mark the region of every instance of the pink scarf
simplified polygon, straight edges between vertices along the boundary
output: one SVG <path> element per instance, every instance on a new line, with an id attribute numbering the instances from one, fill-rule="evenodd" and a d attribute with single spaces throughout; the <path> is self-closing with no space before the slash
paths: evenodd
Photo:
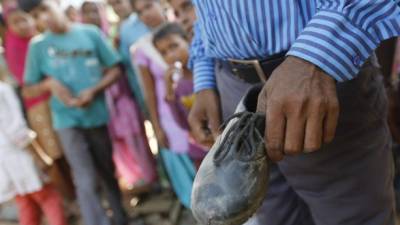
<path id="1" fill-rule="evenodd" d="M 106 92 L 106 96 L 107 104 L 110 115 L 109 130 L 113 145 L 113 158 L 119 175 L 128 185 L 137 185 L 150 184 L 157 180 L 157 173 L 155 160 L 151 153 L 144 126 L 144 121 L 140 110 L 132 96 L 128 83 L 127 77 L 125 76 L 109 88 Z"/>
<path id="2" fill-rule="evenodd" d="M 5 58 L 9 69 L 12 74 L 20 86 L 22 86 L 24 82 L 23 81 L 23 77 L 26 58 L 26 55 L 28 51 L 29 42 L 31 38 L 22 38 L 13 33 L 10 29 L 7 29 L 5 37 Z"/>
<path id="3" fill-rule="evenodd" d="M 5 47 L 5 59 L 9 70 L 21 88 L 24 84 L 24 72 L 27 52 L 28 52 L 29 43 L 31 38 L 23 38 L 18 36 L 9 29 L 6 31 L 4 49 Z M 46 94 L 36 98 L 24 99 L 24 103 L 27 109 L 39 103 L 48 99 L 50 94 Z"/>

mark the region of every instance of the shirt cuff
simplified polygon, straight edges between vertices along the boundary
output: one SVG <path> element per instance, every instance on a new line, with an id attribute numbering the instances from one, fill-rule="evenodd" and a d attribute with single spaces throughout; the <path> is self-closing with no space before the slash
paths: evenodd
<path id="1" fill-rule="evenodd" d="M 319 67 L 339 82 L 350 80 L 356 76 L 362 66 L 382 40 L 372 31 L 377 29 L 366 30 L 352 22 L 347 17 L 336 11 L 319 11 L 313 18 L 294 43 L 288 53 L 288 55 L 299 57 L 314 64 Z"/>
<path id="2" fill-rule="evenodd" d="M 206 89 L 216 89 L 217 85 L 216 86 L 215 71 L 214 65 L 215 67 L 214 59 L 209 58 L 202 60 L 193 62 L 194 85 L 194 92 L 199 92 Z"/>

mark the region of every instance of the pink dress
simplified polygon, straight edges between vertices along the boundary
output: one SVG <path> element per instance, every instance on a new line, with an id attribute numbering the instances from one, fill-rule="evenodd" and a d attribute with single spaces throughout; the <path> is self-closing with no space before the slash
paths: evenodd
<path id="1" fill-rule="evenodd" d="M 151 184 L 157 181 L 157 172 L 156 163 L 150 149 L 144 126 L 144 119 L 135 99 L 132 95 L 128 83 L 128 79 L 125 74 L 121 79 L 110 87 L 105 91 L 107 106 L 110 116 L 110 120 L 108 126 L 113 148 L 113 158 L 118 176 L 121 179 L 129 186 L 139 187 L 145 185 Z M 109 24 L 107 20 L 105 9 L 103 4 L 94 2 L 96 5 L 101 17 L 101 29 L 106 37 L 109 30 Z M 89 23 L 83 20 L 82 23 Z"/>
<path id="2" fill-rule="evenodd" d="M 183 129 L 179 126 L 175 120 L 170 107 L 165 100 L 166 92 L 165 81 L 164 77 L 167 67 L 165 63 L 162 58 L 153 46 L 151 42 L 151 36 L 147 36 L 138 41 L 138 43 L 131 47 L 131 53 L 134 65 L 147 67 L 151 72 L 153 76 L 155 84 L 155 90 L 157 98 L 159 118 L 162 126 L 168 138 L 170 150 L 176 153 L 188 153 L 189 147 L 189 137 L 188 132 Z"/>
<path id="3" fill-rule="evenodd" d="M 144 120 L 138 107 L 130 92 L 126 75 L 115 84 L 110 87 L 106 92 L 107 105 L 110 113 L 109 130 L 113 145 L 113 158 L 116 165 L 118 175 L 128 184 L 139 186 L 154 183 L 157 179 L 156 163 L 151 153 L 144 126 Z"/>
<path id="4" fill-rule="evenodd" d="M 191 79 L 181 78 L 177 83 L 175 90 L 175 102 L 169 102 L 170 108 L 175 120 L 180 126 L 183 129 L 189 132 L 189 125 L 187 120 L 189 113 L 189 108 L 184 103 L 184 98 L 190 98 L 194 95 L 193 88 L 193 80 Z M 206 148 L 197 143 L 191 136 L 189 139 L 189 151 L 188 153 L 191 159 L 195 161 L 196 165 L 200 165 L 201 162 L 207 153 Z"/>

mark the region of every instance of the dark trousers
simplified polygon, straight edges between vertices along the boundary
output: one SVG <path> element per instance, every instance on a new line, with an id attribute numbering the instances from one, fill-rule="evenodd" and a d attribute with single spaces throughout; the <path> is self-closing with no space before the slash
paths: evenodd
<path id="1" fill-rule="evenodd" d="M 391 139 L 386 120 L 387 116 L 387 100 L 379 69 L 375 57 L 371 57 L 354 80 L 338 84 L 337 89 L 340 106 L 340 117 L 336 137 L 333 142 L 325 146 L 319 151 L 315 153 L 296 156 L 289 156 L 277 164 L 273 165 L 270 177 L 270 184 L 266 200 L 257 214 L 246 224 L 251 225 L 374 225 L 395 225 L 393 185 L 393 160 L 391 152 Z M 217 66 L 217 81 L 225 116 L 231 114 L 238 102 L 249 86 L 230 75 L 228 70 Z"/>
<path id="2" fill-rule="evenodd" d="M 65 155 L 71 167 L 73 178 L 77 193 L 79 204 L 84 221 L 86 225 L 111 225 L 111 222 L 102 206 L 100 194 L 102 185 L 113 213 L 114 224 L 119 225 L 127 225 L 127 219 L 122 203 L 121 194 L 115 175 L 115 170 L 112 158 L 112 145 L 109 136 L 108 131 L 106 127 L 100 127 L 98 128 L 85 129 L 75 128 L 65 129 L 58 131 L 65 153 Z"/>

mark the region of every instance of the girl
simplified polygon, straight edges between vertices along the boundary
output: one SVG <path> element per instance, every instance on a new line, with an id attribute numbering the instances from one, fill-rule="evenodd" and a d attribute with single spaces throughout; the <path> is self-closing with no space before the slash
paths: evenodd
<path id="1" fill-rule="evenodd" d="M 187 34 L 179 24 L 173 23 L 169 23 L 162 27 L 154 34 L 153 43 L 165 60 L 170 66 L 170 68 L 165 76 L 167 93 L 166 99 L 170 104 L 171 111 L 173 112 L 176 122 L 189 133 L 189 126 L 187 120 L 189 112 L 194 100 L 193 85 L 193 79 L 191 71 L 184 65 L 187 65 L 189 56 L 189 43 Z M 189 154 L 195 162 L 197 166 L 199 166 L 206 153 L 199 145 L 195 143 L 193 139 L 190 139 L 190 143 Z"/>
<path id="2" fill-rule="evenodd" d="M 41 91 L 31 89 L 29 90 L 24 88 L 24 73 L 26 56 L 31 38 L 37 33 L 33 19 L 30 15 L 17 8 L 16 1 L 9 0 L 3 3 L 3 10 L 7 28 L 5 42 L 5 58 L 9 69 L 14 79 L 17 83 L 18 88 L 22 90 L 24 97 L 23 103 L 29 125 L 38 135 L 37 140 L 45 152 L 54 162 L 53 166 L 48 170 L 52 180 L 59 190 L 69 199 L 73 198 L 73 191 L 72 182 L 69 173 L 69 169 L 63 158 L 63 152 L 57 135 L 52 127 L 52 121 L 49 106 L 49 93 L 41 93 Z M 31 95 L 36 97 L 27 97 Z"/>
<path id="3" fill-rule="evenodd" d="M 150 117 L 160 149 L 162 159 L 170 178 L 173 188 L 183 204 L 188 207 L 190 206 L 190 199 L 192 183 L 195 172 L 193 165 L 187 155 L 189 148 L 189 137 L 188 133 L 178 125 L 175 121 L 169 105 L 165 100 L 166 92 L 164 76 L 168 66 L 155 48 L 152 43 L 152 35 L 145 36 L 130 48 L 131 52 L 133 64 L 138 68 L 147 105 L 149 111 Z M 142 22 L 151 29 L 154 30 L 162 25 L 166 22 L 162 7 L 159 1 L 155 0 L 133 0 L 132 5 Z"/>
<path id="4" fill-rule="evenodd" d="M 152 34 L 144 37 L 131 47 L 132 60 L 139 70 L 146 101 L 157 140 L 161 148 L 168 148 L 177 153 L 187 153 L 188 149 L 188 133 L 178 126 L 174 119 L 168 104 L 165 100 L 166 92 L 164 76 L 168 68 L 168 66 L 162 57 L 154 47 L 152 43 Z M 133 6 L 142 21 L 153 31 L 166 22 L 161 4 L 156 0 L 135 0 Z"/>
<path id="5" fill-rule="evenodd" d="M 111 116 L 109 126 L 110 136 L 111 134 L 114 149 L 113 156 L 117 171 L 126 185 L 135 187 L 152 184 L 157 180 L 157 175 L 155 162 L 150 150 L 144 127 L 144 120 L 136 103 L 131 95 L 126 77 L 122 77 L 119 82 L 111 86 L 106 92 L 107 105 Z M 96 25 L 106 34 L 107 30 L 107 19 L 100 3 L 89 1 L 85 1 L 82 5 L 81 9 L 83 22 Z"/>
<path id="6" fill-rule="evenodd" d="M 27 127 L 23 117 L 22 111 L 18 103 L 19 101 L 11 86 L 0 80 L 0 178 L 0 204 L 15 198 L 19 211 L 19 219 L 21 225 L 40 225 L 42 218 L 42 211 L 46 216 L 50 225 L 66 225 L 61 198 L 54 188 L 50 185 L 43 183 L 38 171 L 30 154 L 27 152 L 31 142 L 35 137 Z"/>

